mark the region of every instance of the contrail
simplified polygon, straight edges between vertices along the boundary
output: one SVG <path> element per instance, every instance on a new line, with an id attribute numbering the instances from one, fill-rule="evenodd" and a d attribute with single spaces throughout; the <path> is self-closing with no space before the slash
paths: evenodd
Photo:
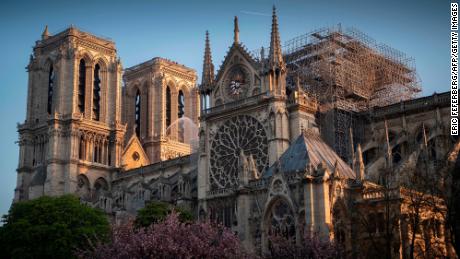
<path id="1" fill-rule="evenodd" d="M 247 11 L 243 10 L 242 12 L 241 10 L 241 13 L 249 15 L 264 16 L 270 16 L 270 14 L 258 12 L 252 11 Z"/>

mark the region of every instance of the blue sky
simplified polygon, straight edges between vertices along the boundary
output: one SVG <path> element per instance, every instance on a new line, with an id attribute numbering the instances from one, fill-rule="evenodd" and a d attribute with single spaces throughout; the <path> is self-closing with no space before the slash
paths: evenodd
<path id="1" fill-rule="evenodd" d="M 85 0 L 63 1 L 9 1 L 1 0 L 0 5 L 0 57 L 0 109 L 2 117 L 0 128 L 0 214 L 5 214 L 10 206 L 16 182 L 16 171 L 18 155 L 16 123 L 24 121 L 28 77 L 25 69 L 35 41 L 39 39 L 46 23 L 51 33 L 56 33 L 73 24 L 89 32 L 108 37 L 115 41 L 119 54 L 125 67 L 132 66 L 156 56 L 168 58 L 195 69 L 201 75 L 205 31 L 209 29 L 214 64 L 218 69 L 232 41 L 233 33 L 233 16 L 239 16 L 240 40 L 250 50 L 264 46 L 268 46 L 271 20 L 270 13 L 273 4 L 277 5 L 281 38 L 282 42 L 320 27 L 331 26 L 340 23 L 344 26 L 355 27 L 377 40 L 401 51 L 414 58 L 423 88 L 423 95 L 449 90 L 450 47 L 449 30 L 450 15 L 449 10 L 449 1 L 389 1 L 297 1 L 293 0 L 275 1 L 250 0 L 214 1 L 183 1 L 135 0 L 89 1 Z"/>

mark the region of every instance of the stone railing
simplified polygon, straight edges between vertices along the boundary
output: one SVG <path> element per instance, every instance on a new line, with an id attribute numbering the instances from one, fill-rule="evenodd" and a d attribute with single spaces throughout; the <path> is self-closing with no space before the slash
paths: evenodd
<path id="1" fill-rule="evenodd" d="M 189 144 L 178 141 L 171 137 L 165 137 L 164 140 L 166 140 L 169 146 L 170 147 L 182 153 L 187 153 L 187 154 L 191 153 L 192 149 L 191 150 L 191 145 Z"/>
<path id="2" fill-rule="evenodd" d="M 208 116 L 214 113 L 219 112 L 226 110 L 230 110 L 232 109 L 239 108 L 242 106 L 244 106 L 257 103 L 262 100 L 269 98 L 268 92 L 264 92 L 266 93 L 263 93 L 246 98 L 240 99 L 233 102 L 227 103 L 217 106 L 206 109 L 202 111 L 202 117 Z"/>
<path id="3" fill-rule="evenodd" d="M 248 185 L 250 188 L 257 189 L 266 188 L 268 184 L 268 180 L 263 178 L 255 180 L 253 180 L 248 183 Z"/>
<path id="4" fill-rule="evenodd" d="M 294 105 L 298 104 L 304 106 L 310 110 L 312 111 L 316 111 L 318 103 L 317 102 L 316 98 L 315 98 L 312 96 L 306 95 L 308 94 L 298 93 L 297 91 L 292 94 L 289 97 L 287 101 L 287 104 L 290 105 Z"/>
<path id="5" fill-rule="evenodd" d="M 220 189 L 212 190 L 207 192 L 207 197 L 210 198 L 214 198 L 218 197 L 227 196 L 231 195 L 235 193 L 234 189 L 228 188 L 224 189 Z"/>
<path id="6" fill-rule="evenodd" d="M 374 117 L 384 117 L 395 114 L 403 112 L 407 112 L 414 111 L 425 108 L 429 108 L 439 106 L 443 107 L 446 106 L 446 107 L 450 105 L 450 92 L 445 92 L 438 94 L 436 93 L 430 96 L 415 99 L 401 102 L 386 106 L 382 107 L 375 107 L 371 112 Z"/>
<path id="7" fill-rule="evenodd" d="M 400 190 L 399 188 L 392 188 L 394 189 L 390 189 L 386 190 L 382 189 L 368 190 L 363 193 L 363 199 L 366 200 L 381 200 L 385 198 L 385 192 L 387 192 L 388 197 L 392 199 L 401 197 Z"/>
<path id="8" fill-rule="evenodd" d="M 379 190 L 374 190 L 376 191 L 368 191 L 363 194 L 363 198 L 364 200 L 383 199 L 384 195 L 384 192 Z"/>
<path id="9" fill-rule="evenodd" d="M 118 178 L 130 177 L 135 175 L 153 172 L 157 172 L 162 169 L 177 165 L 182 164 L 190 163 L 191 157 L 191 155 L 187 155 L 185 156 L 163 161 L 133 169 L 123 172 L 118 173 Z"/>

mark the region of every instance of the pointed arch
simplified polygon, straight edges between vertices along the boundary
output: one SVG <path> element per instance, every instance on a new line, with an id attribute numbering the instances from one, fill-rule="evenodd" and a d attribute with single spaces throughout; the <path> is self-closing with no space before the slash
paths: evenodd
<path id="1" fill-rule="evenodd" d="M 276 113 L 276 118 L 275 135 L 278 139 L 278 137 L 284 137 L 282 136 L 283 132 L 283 114 L 281 110 L 278 110 Z"/>
<path id="2" fill-rule="evenodd" d="M 86 93 L 86 63 L 85 59 L 81 58 L 79 62 L 78 71 L 78 90 L 77 99 L 78 97 L 77 103 L 78 111 L 83 114 L 85 113 L 85 107 L 86 97 L 85 99 Z"/>
<path id="3" fill-rule="evenodd" d="M 94 186 L 94 188 L 97 193 L 104 191 L 108 191 L 109 189 L 109 185 L 106 179 L 102 177 L 100 177 L 95 181 Z"/>
<path id="4" fill-rule="evenodd" d="M 82 174 L 79 174 L 77 177 L 77 190 L 76 192 L 78 196 L 84 200 L 89 200 L 90 196 L 90 184 L 89 180 L 86 175 Z"/>
<path id="5" fill-rule="evenodd" d="M 282 114 L 282 137 L 285 139 L 289 139 L 289 116 L 287 111 L 285 110 Z"/>
<path id="6" fill-rule="evenodd" d="M 267 204 L 264 211 L 261 229 L 263 229 L 262 234 L 262 248 L 265 253 L 269 252 L 271 244 L 269 240 L 271 236 L 281 236 L 289 240 L 295 244 L 299 235 L 297 225 L 298 227 L 298 222 L 295 211 L 296 211 L 291 201 L 282 196 L 277 195 L 270 200 Z"/>
<path id="7" fill-rule="evenodd" d="M 183 104 L 182 110 L 183 116 L 185 116 L 191 118 L 192 116 L 192 94 L 189 88 L 185 83 L 181 83 L 178 89 L 178 108 L 180 108 L 180 99 L 180 95 L 182 95 L 182 106 Z M 178 109 L 178 113 L 181 113 L 180 109 Z M 179 119 L 182 116 L 178 116 Z"/>
<path id="8" fill-rule="evenodd" d="M 141 96 L 140 91 L 138 88 L 135 95 L 134 103 L 135 105 L 135 111 L 134 115 L 135 121 L 135 132 L 137 137 L 140 138 L 141 117 Z"/>
<path id="9" fill-rule="evenodd" d="M 85 160 L 86 152 L 86 142 L 84 138 L 84 137 L 83 133 L 80 137 L 79 146 L 79 159 L 81 160 Z"/>
<path id="10" fill-rule="evenodd" d="M 98 121 L 100 120 L 101 110 L 101 67 L 99 63 L 98 63 L 94 66 L 93 83 L 93 96 L 92 119 Z"/>
<path id="11" fill-rule="evenodd" d="M 51 114 L 52 112 L 53 101 L 53 97 L 55 81 L 55 73 L 54 68 L 52 63 L 49 64 L 48 77 L 48 92 L 47 97 L 48 95 L 47 104 L 47 110 L 48 114 Z"/>
<path id="12" fill-rule="evenodd" d="M 184 118 L 185 112 L 185 96 L 183 91 L 181 90 L 179 90 L 178 94 L 178 98 L 177 102 L 178 106 L 178 117 L 179 121 L 178 126 L 178 141 L 183 143 L 185 141 L 184 137 L 185 131 L 184 121 L 179 119 Z"/>
<path id="13" fill-rule="evenodd" d="M 166 118 L 165 117 L 166 124 L 166 128 L 170 126 L 171 124 L 171 119 L 172 121 L 171 114 L 171 90 L 169 85 L 167 85 L 166 88 L 165 98 L 166 112 L 165 114 Z"/>
<path id="14" fill-rule="evenodd" d="M 276 125 L 277 125 L 275 113 L 272 108 L 269 114 L 269 122 L 270 128 L 271 138 L 274 138 L 276 135 Z"/>
<path id="15" fill-rule="evenodd" d="M 107 71 L 109 62 L 108 61 L 105 57 L 101 56 L 97 56 L 92 59 L 95 61 L 94 63 L 99 65 L 101 70 L 101 72 L 103 72 Z"/>

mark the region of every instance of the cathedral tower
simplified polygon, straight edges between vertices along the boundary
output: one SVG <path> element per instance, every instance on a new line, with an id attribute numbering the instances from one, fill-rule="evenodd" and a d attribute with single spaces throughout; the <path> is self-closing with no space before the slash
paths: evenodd
<path id="1" fill-rule="evenodd" d="M 94 192 L 108 190 L 112 174 L 120 164 L 121 149 L 125 129 L 121 122 L 121 74 L 122 68 L 113 42 L 109 40 L 86 33 L 72 26 L 56 35 L 51 35 L 46 27 L 42 35 L 42 39 L 36 42 L 27 68 L 29 75 L 26 121 L 18 126 L 20 152 L 19 159 L 17 185 L 15 192 L 15 201 L 47 195 L 61 195 L 67 193 L 79 193 L 89 198 L 94 197 Z"/>
<path id="2" fill-rule="evenodd" d="M 151 163 L 162 161 L 190 154 L 198 144 L 198 131 L 199 101 L 198 91 L 196 87 L 196 74 L 195 70 L 163 58 L 157 57 L 138 65 L 126 69 L 124 75 L 125 85 L 123 95 L 123 120 L 127 125 L 126 144 L 133 137 L 138 138 Z"/>

